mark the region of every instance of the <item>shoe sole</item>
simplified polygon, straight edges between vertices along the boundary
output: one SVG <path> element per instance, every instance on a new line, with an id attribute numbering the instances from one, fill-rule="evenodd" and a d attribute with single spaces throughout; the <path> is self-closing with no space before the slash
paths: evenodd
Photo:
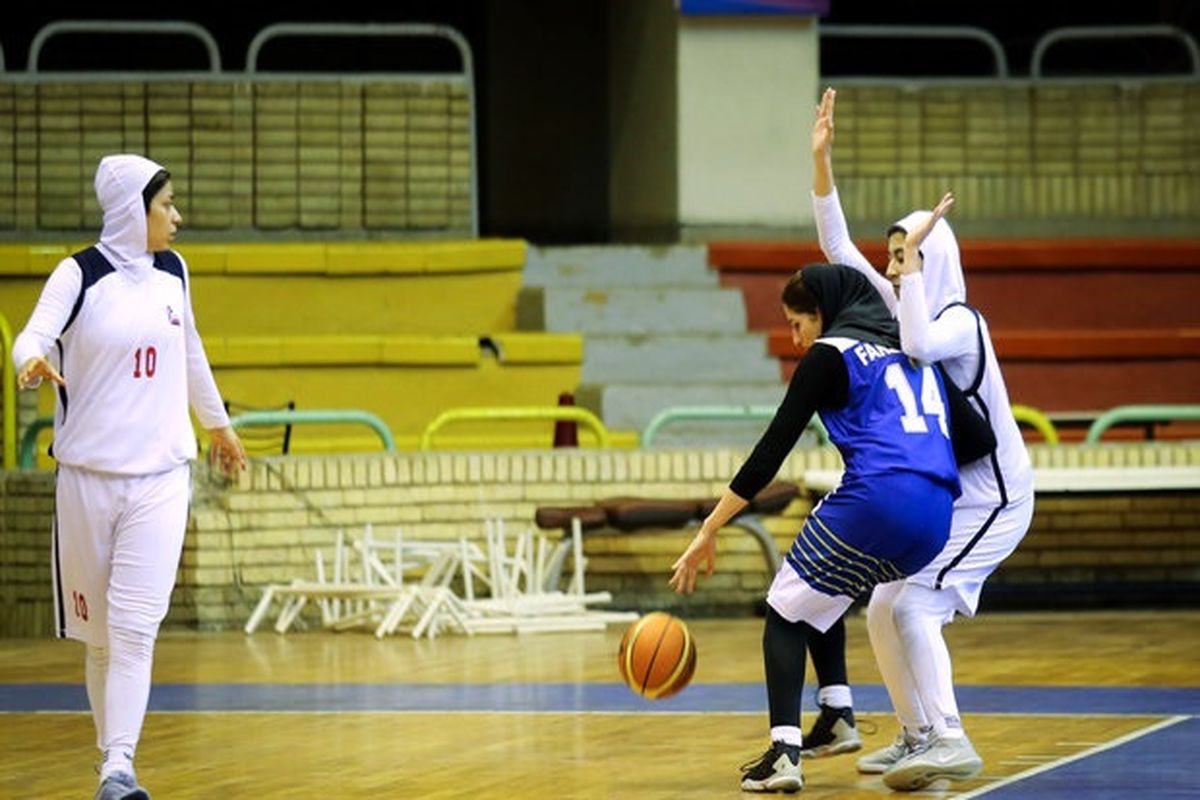
<path id="1" fill-rule="evenodd" d="M 801 750 L 801 758 L 808 759 L 822 758 L 849 753 L 856 752 L 862 749 L 862 740 L 855 741 L 845 741 L 837 744 L 820 746 L 807 750 Z"/>
<path id="2" fill-rule="evenodd" d="M 794 793 L 800 791 L 803 786 L 802 778 L 785 777 L 761 781 L 743 781 L 740 788 L 744 791 L 767 793 L 779 792 L 784 793 Z"/>
<path id="3" fill-rule="evenodd" d="M 949 766 L 915 765 L 884 773 L 883 782 L 887 787 L 900 791 L 913 791 L 925 788 L 932 783 L 940 779 L 959 780 L 966 780 L 974 777 L 982 771 L 982 762 L 968 764 Z"/>
<path id="4" fill-rule="evenodd" d="M 887 764 L 873 764 L 865 765 L 859 761 L 856 766 L 857 771 L 862 774 L 883 774 L 897 762 L 891 762 Z"/>

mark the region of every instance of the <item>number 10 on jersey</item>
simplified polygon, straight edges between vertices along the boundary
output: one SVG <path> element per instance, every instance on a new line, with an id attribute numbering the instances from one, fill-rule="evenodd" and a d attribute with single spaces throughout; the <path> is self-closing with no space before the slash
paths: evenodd
<path id="1" fill-rule="evenodd" d="M 143 377 L 148 378 L 153 378 L 156 372 L 157 360 L 157 353 L 156 348 L 152 346 L 144 348 L 138 348 L 135 352 L 133 378 L 138 379 Z"/>

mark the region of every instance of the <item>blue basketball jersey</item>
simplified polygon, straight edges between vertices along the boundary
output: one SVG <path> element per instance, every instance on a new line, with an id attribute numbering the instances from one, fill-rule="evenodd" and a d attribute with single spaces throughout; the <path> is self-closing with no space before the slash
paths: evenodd
<path id="1" fill-rule="evenodd" d="M 956 498 L 961 492 L 949 431 L 945 395 L 938 371 L 929 366 L 916 366 L 902 352 L 880 345 L 842 337 L 829 337 L 817 341 L 837 348 L 842 354 L 849 375 L 848 402 L 843 408 L 821 411 L 821 419 L 842 456 L 845 467 L 844 483 L 902 471 L 921 475 L 950 488 Z"/>

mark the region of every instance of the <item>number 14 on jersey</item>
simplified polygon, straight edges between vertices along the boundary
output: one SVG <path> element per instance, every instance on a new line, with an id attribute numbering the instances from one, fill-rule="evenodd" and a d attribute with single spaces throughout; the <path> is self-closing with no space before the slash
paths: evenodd
<path id="1" fill-rule="evenodd" d="M 946 412 L 936 375 L 931 367 L 927 366 L 920 369 L 920 410 L 918 410 L 917 398 L 904 367 L 899 363 L 893 362 L 886 367 L 885 376 L 886 385 L 895 392 L 903 408 L 901 419 L 903 430 L 907 433 L 928 433 L 928 425 L 924 415 L 936 416 L 941 433 L 948 438 L 949 434 L 946 419 Z"/>

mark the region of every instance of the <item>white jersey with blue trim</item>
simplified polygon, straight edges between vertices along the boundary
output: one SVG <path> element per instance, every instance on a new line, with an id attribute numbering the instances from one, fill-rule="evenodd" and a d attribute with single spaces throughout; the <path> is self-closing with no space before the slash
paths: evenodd
<path id="1" fill-rule="evenodd" d="M 849 402 L 842 408 L 821 411 L 821 417 L 833 442 L 841 452 L 845 466 L 844 482 L 903 471 L 925 476 L 950 488 L 955 497 L 961 492 L 949 433 L 945 397 L 940 377 L 932 367 L 914 365 L 900 350 L 844 337 L 824 337 L 816 341 L 836 348 L 842 355 L 847 369 Z"/>
<path id="2" fill-rule="evenodd" d="M 185 286 L 186 272 L 181 258 L 172 253 L 163 254 L 145 269 L 117 269 L 95 246 L 61 262 L 52 274 L 29 324 L 14 347 L 16 364 L 48 351 L 68 385 L 58 388 L 53 453 L 59 463 L 111 474 L 142 475 L 166 471 L 196 457 L 197 445 L 188 412 L 190 394 L 194 397 L 198 417 L 206 428 L 224 427 L 228 422 L 193 320 Z"/>

